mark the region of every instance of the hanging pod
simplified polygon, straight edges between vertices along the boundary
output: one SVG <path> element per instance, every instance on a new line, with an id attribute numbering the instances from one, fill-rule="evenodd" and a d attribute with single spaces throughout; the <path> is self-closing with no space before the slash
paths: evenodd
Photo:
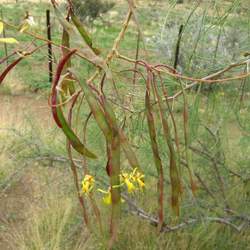
<path id="1" fill-rule="evenodd" d="M 89 158 L 93 158 L 93 159 L 97 158 L 96 155 L 86 148 L 84 144 L 82 143 L 68 124 L 63 114 L 60 104 L 58 104 L 57 90 L 57 86 L 64 67 L 67 62 L 70 58 L 77 50 L 73 50 L 61 59 L 58 65 L 53 83 L 51 100 L 52 110 L 53 117 L 56 123 L 63 131 L 65 135 L 74 149 L 81 154 Z"/>

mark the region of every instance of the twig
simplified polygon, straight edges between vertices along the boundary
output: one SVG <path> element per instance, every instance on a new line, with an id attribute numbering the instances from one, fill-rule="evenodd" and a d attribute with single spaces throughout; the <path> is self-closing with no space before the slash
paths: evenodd
<path id="1" fill-rule="evenodd" d="M 236 67 L 247 64 L 249 60 L 240 63 L 234 64 L 233 64 L 224 69 L 205 77 L 201 78 L 195 78 L 183 75 L 179 73 L 173 73 L 168 70 L 163 69 L 159 69 L 155 68 L 160 72 L 163 72 L 170 76 L 171 76 L 177 79 L 181 79 L 190 81 L 194 83 L 192 83 L 185 86 L 185 90 L 189 89 L 198 84 L 199 83 L 205 83 L 209 84 L 218 83 L 229 82 L 233 80 L 237 80 L 246 78 L 250 76 L 250 72 L 245 74 L 241 74 L 236 76 L 222 79 L 212 79 L 216 77 L 217 77 L 235 67 Z M 121 59 L 126 61 L 135 63 L 136 61 L 133 59 L 127 57 L 118 53 L 117 58 Z M 182 94 L 182 90 L 173 96 L 168 99 L 173 99 L 178 96 Z M 139 65 L 144 66 L 145 64 L 141 62 L 138 62 Z M 172 68 L 170 66 L 166 65 L 168 68 Z M 161 66 L 163 65 L 158 65 Z"/>
<path id="2" fill-rule="evenodd" d="M 197 218 L 191 218 L 187 220 L 186 221 L 174 226 L 171 226 L 164 224 L 161 231 L 163 233 L 167 233 L 179 230 L 184 228 L 188 226 L 188 225 L 192 225 L 201 222 L 213 222 L 226 225 L 231 227 L 233 229 L 238 232 L 241 232 L 244 228 L 250 221 L 248 217 L 242 217 L 238 216 L 238 219 L 243 220 L 243 223 L 239 226 L 236 225 L 231 222 L 233 218 L 237 218 L 235 216 L 233 217 L 224 218 L 218 217 L 204 217 L 199 219 Z M 125 195 L 123 194 L 122 196 L 126 201 L 130 207 L 130 208 L 129 212 L 146 220 L 150 222 L 150 224 L 151 224 L 156 227 L 158 224 L 158 219 L 144 211 L 144 210 L 140 208 L 132 201 Z"/>
<path id="3" fill-rule="evenodd" d="M 118 48 L 125 34 L 127 29 L 132 15 L 132 11 L 130 10 L 128 13 L 124 22 L 121 30 L 118 36 L 115 40 L 111 50 L 107 56 L 106 61 L 107 64 L 109 64 L 113 57 L 116 55 L 117 51 Z"/>

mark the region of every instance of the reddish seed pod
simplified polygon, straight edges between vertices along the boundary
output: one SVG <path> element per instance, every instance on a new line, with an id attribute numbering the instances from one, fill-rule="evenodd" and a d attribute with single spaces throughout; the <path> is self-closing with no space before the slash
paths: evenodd
<path id="1" fill-rule="evenodd" d="M 58 126 L 58 127 L 62 128 L 62 126 L 58 118 L 57 113 L 57 90 L 56 88 L 60 79 L 60 77 L 64 68 L 65 65 L 70 58 L 70 57 L 78 50 L 74 49 L 62 58 L 59 63 L 57 68 L 55 76 L 53 81 L 51 97 L 52 113 L 53 117 L 55 121 Z"/>
<path id="2" fill-rule="evenodd" d="M 15 61 L 6 67 L 6 68 L 2 73 L 0 76 L 0 84 L 1 84 L 7 75 L 10 71 L 12 69 L 24 58 L 22 57 L 19 58 Z"/>

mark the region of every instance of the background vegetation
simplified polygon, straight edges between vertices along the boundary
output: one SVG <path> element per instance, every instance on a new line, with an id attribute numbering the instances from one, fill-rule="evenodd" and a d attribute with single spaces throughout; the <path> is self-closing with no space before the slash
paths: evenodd
<path id="1" fill-rule="evenodd" d="M 65 138 L 52 120 L 46 98 L 50 88 L 47 69 L 47 50 L 43 49 L 24 60 L 9 74 L 1 88 L 0 115 L 0 249 L 105 249 L 107 237 L 99 235 L 91 205 L 87 202 L 87 207 L 93 227 L 90 234 L 83 223 L 65 147 Z M 180 217 L 176 218 L 171 209 L 170 202 L 170 179 L 167 169 L 164 176 L 166 188 L 164 198 L 167 204 L 164 209 L 165 221 L 171 226 L 185 224 L 175 230 L 159 233 L 152 225 L 151 216 L 148 221 L 138 218 L 138 211 L 126 203 L 122 205 L 123 218 L 120 231 L 119 242 L 114 249 L 249 249 L 250 241 L 249 231 L 250 217 L 249 213 L 250 193 L 250 149 L 249 120 L 250 96 L 249 77 L 242 80 L 228 82 L 224 84 L 200 84 L 186 93 L 189 116 L 189 146 L 196 189 L 195 196 L 192 195 L 184 156 L 181 168 L 184 192 L 182 196 Z M 139 59 L 145 59 L 152 64 L 163 63 L 174 66 L 179 29 L 183 25 L 177 70 L 185 75 L 200 78 L 214 73 L 232 64 L 244 61 L 249 58 L 244 55 L 250 50 L 250 16 L 249 1 L 235 1 L 186 1 L 182 4 L 178 4 L 174 1 L 138 1 L 137 13 L 144 40 L 138 41 L 138 32 L 135 21 L 131 23 L 119 49 L 121 54 L 131 58 L 136 58 L 136 47 L 139 47 Z M 127 116 L 128 121 L 126 131 L 145 173 L 146 188 L 144 193 L 135 194 L 131 199 L 148 215 L 157 216 L 157 173 L 154 166 L 147 124 L 143 110 L 144 106 L 144 84 L 140 79 L 133 85 L 134 73 L 121 71 L 132 68 L 125 61 L 115 60 L 111 65 L 118 90 L 123 100 L 119 103 L 108 90 L 108 98 L 116 104 L 115 108 L 118 118 L 123 117 L 124 109 L 117 104 L 123 104 L 129 109 L 135 111 Z M 84 20 L 93 38 L 94 46 L 101 48 L 103 55 L 107 54 L 119 32 L 128 8 L 126 1 L 118 1 L 110 10 L 91 20 Z M 27 10 L 33 15 L 37 25 L 30 30 L 46 37 L 45 12 L 51 5 L 44 3 L 17 2 L 1 5 L 3 20 L 16 26 L 20 25 Z M 103 150 L 104 140 L 94 121 L 90 120 L 87 135 L 88 146 L 100 155 L 98 161 L 90 161 L 88 167 L 101 184 L 109 182 L 106 175 L 106 160 Z M 180 131 L 181 155 L 185 155 L 182 117 L 184 104 L 181 96 L 171 103 L 171 109 L 176 119 L 178 131 Z M 31 38 L 26 34 L 17 33 L 14 28 L 9 27 L 5 30 L 8 36 L 16 37 L 20 43 L 18 49 L 23 51 L 43 44 L 37 39 L 31 43 Z M 156 116 L 157 135 L 162 158 L 165 162 L 168 158 L 160 125 L 160 117 Z M 83 78 L 90 78 L 96 67 L 74 59 L 74 66 L 82 69 Z M 53 14 L 52 21 L 52 34 L 54 43 L 61 43 L 62 28 Z M 172 78 L 164 77 L 164 84 L 167 88 L 170 96 L 180 90 L 180 82 Z M 82 123 L 77 122 L 78 117 L 88 117 L 88 110 L 84 107 L 74 119 L 75 130 L 81 132 Z M 104 220 L 108 217 L 109 209 L 102 204 L 101 194 L 95 194 Z M 245 64 L 240 68 L 233 68 L 231 72 L 225 74 L 225 78 L 249 71 Z M 54 48 L 54 67 L 58 64 L 62 51 Z M 82 158 L 74 154 L 79 171 L 82 172 Z M 4 48 L 1 43 L 0 58 L 5 56 Z M 16 45 L 8 45 L 8 50 L 17 49 Z M 1 71 L 7 66 L 3 62 L 0 66 Z M 61 4 L 60 9 L 65 11 L 65 5 Z M 125 158 L 121 161 L 126 165 Z M 219 222 L 216 218 L 224 219 Z"/>

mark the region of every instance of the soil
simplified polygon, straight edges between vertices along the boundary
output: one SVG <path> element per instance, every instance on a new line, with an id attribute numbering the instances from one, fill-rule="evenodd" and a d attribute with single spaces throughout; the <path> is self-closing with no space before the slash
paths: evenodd
<path id="1" fill-rule="evenodd" d="M 24 225 L 27 215 L 27 211 L 29 207 L 35 200 L 35 191 L 37 187 L 36 175 L 35 172 L 30 171 L 26 171 L 26 167 L 13 173 L 13 177 L 10 185 L 3 189 L 5 190 L 0 190 L 0 250 L 14 249 L 9 244 L 11 241 L 8 233 L 10 229 L 16 230 Z M 22 127 L 28 119 L 32 119 L 32 122 L 36 122 L 45 128 L 50 127 L 54 125 L 49 106 L 47 100 L 43 97 L 35 95 L 24 95 L 18 96 L 0 95 L 0 137 L 8 129 Z M 1 157 L 1 161 L 0 164 L 4 164 L 4 157 Z"/>
<path id="2" fill-rule="evenodd" d="M 24 120 L 30 119 L 32 118 L 36 122 L 46 127 L 50 127 L 54 124 L 49 105 L 47 100 L 43 97 L 36 95 L 24 95 L 16 96 L 4 95 L 0 95 L 0 128 L 7 128 L 18 124 L 22 125 Z"/>

